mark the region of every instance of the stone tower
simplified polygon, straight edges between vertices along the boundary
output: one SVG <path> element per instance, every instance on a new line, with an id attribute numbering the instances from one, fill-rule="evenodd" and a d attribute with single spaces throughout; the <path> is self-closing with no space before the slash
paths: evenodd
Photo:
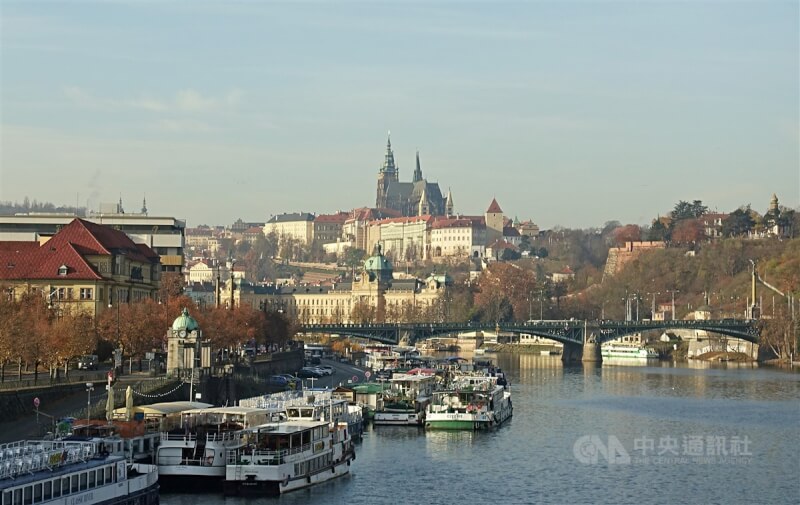
<path id="1" fill-rule="evenodd" d="M 385 322 L 386 308 L 385 293 L 391 286 L 393 275 L 393 268 L 390 261 L 382 254 L 380 245 L 377 244 L 375 254 L 365 260 L 364 267 L 360 280 L 353 283 L 352 294 L 354 304 L 359 303 L 374 308 L 374 318 L 371 322 L 380 323 Z"/>
<path id="2" fill-rule="evenodd" d="M 503 235 L 504 219 L 502 210 L 494 197 L 491 203 L 485 214 L 485 218 L 487 241 L 487 245 L 497 240 L 502 239 Z"/>

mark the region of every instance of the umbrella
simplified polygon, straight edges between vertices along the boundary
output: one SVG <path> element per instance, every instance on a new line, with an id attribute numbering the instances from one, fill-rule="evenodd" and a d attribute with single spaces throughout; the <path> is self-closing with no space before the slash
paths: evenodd
<path id="1" fill-rule="evenodd" d="M 131 386 L 129 385 L 126 390 L 125 399 L 126 417 L 129 422 L 132 418 L 133 406 L 134 408 L 133 392 Z"/>
<path id="2" fill-rule="evenodd" d="M 107 421 L 111 421 L 113 418 L 113 413 L 115 406 L 114 390 L 113 386 L 109 385 L 108 388 L 108 395 L 106 409 L 106 417 Z"/>

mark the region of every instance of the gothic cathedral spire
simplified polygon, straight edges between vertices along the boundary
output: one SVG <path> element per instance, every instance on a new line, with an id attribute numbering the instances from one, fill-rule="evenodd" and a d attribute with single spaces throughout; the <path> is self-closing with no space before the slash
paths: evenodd
<path id="1" fill-rule="evenodd" d="M 422 174 L 419 156 L 419 152 L 417 149 L 416 156 L 416 166 L 415 170 L 413 174 L 412 182 L 417 182 L 422 180 L 423 179 Z"/>

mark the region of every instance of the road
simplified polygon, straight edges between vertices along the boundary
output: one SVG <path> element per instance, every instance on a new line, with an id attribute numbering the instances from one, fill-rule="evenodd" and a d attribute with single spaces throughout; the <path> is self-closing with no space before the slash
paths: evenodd
<path id="1" fill-rule="evenodd" d="M 39 421 L 41 425 L 52 426 L 52 418 L 59 419 L 82 409 L 86 411 L 88 395 L 86 391 L 78 391 L 67 395 L 50 404 L 40 404 L 40 410 Z M 0 423 L 0 443 L 5 443 L 35 437 L 40 431 L 36 423 L 37 419 L 36 414 L 32 414 L 13 421 Z M 127 386 L 150 377 L 148 372 L 136 372 L 132 374 L 120 376 L 114 386 L 117 395 L 123 394 Z M 107 401 L 107 393 L 104 382 L 99 381 L 94 383 L 96 388 L 91 393 L 91 405 Z"/>
<path id="2" fill-rule="evenodd" d="M 364 370 L 349 364 L 343 363 L 333 360 L 323 359 L 322 364 L 330 365 L 334 370 L 334 374 L 313 380 L 309 379 L 303 379 L 305 387 L 326 388 L 334 388 L 340 386 L 351 386 L 365 381 Z M 39 420 L 41 425 L 51 425 L 51 420 L 49 416 L 58 419 L 78 411 L 86 409 L 88 394 L 84 391 L 79 391 L 68 395 L 48 405 L 41 404 Z M 36 421 L 36 415 L 32 414 L 13 421 L 0 423 L 0 444 L 30 438 L 34 438 L 39 431 Z M 118 396 L 129 385 L 150 377 L 147 371 L 121 376 L 115 384 L 115 389 Z M 97 381 L 95 385 L 95 389 L 91 394 L 91 401 L 92 405 L 106 402 L 107 394 L 103 382 Z"/>
<path id="3" fill-rule="evenodd" d="M 334 369 L 334 374 L 330 376 L 324 376 L 318 379 L 303 379 L 304 385 L 310 388 L 334 388 L 340 386 L 350 387 L 359 383 L 365 382 L 365 370 L 346 363 L 342 363 L 334 360 L 326 359 L 322 359 L 320 364 L 329 365 Z"/>

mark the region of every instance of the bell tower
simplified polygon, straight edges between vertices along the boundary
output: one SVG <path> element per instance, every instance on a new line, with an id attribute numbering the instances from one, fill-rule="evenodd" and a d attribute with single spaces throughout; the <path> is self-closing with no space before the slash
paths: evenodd
<path id="1" fill-rule="evenodd" d="M 387 143 L 384 162 L 379 170 L 377 187 L 376 208 L 384 208 L 389 207 L 387 197 L 388 186 L 392 182 L 397 182 L 399 179 L 398 169 L 395 163 L 393 152 L 390 139 L 390 131 L 387 138 Z"/>

